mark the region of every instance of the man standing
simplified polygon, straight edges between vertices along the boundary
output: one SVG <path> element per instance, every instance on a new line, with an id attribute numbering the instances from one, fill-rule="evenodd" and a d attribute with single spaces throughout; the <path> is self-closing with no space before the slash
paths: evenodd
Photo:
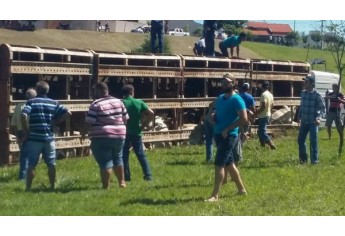
<path id="1" fill-rule="evenodd" d="M 42 157 L 48 167 L 48 173 L 51 191 L 55 189 L 56 169 L 55 167 L 56 163 L 56 156 L 54 136 L 53 130 L 54 126 L 64 121 L 70 114 L 70 112 L 56 101 L 49 98 L 47 96 L 49 89 L 48 83 L 44 81 L 36 82 L 37 97 L 29 100 L 25 105 L 24 109 L 23 109 L 21 118 L 23 131 L 23 142 L 26 142 L 25 152 L 28 159 L 28 167 L 26 177 L 26 191 L 30 191 L 31 189 L 33 179 L 35 176 L 35 168 L 39 161 L 39 155 L 42 154 Z"/>
<path id="2" fill-rule="evenodd" d="M 20 103 L 16 105 L 11 121 L 11 124 L 13 128 L 13 130 L 16 135 L 17 142 L 20 150 L 19 163 L 20 167 L 19 168 L 19 174 L 18 178 L 19 180 L 23 180 L 24 179 L 26 175 L 26 171 L 28 162 L 27 157 L 24 152 L 25 152 L 25 147 L 26 143 L 24 142 L 23 141 L 23 132 L 21 122 L 21 114 L 23 109 L 25 105 L 25 103 Z M 29 88 L 26 92 L 26 99 L 29 100 L 35 97 L 36 97 L 37 93 L 36 92 L 33 88 Z"/>
<path id="3" fill-rule="evenodd" d="M 240 46 L 241 42 L 245 40 L 246 36 L 247 35 L 243 32 L 241 32 L 239 36 L 237 36 L 233 35 L 225 39 L 219 43 L 219 48 L 221 51 L 223 56 L 225 57 L 229 57 L 228 48 L 230 48 L 230 54 L 232 58 L 233 56 L 233 48 L 236 47 L 236 53 L 238 58 L 239 56 L 240 49 L 239 44 Z"/>
<path id="4" fill-rule="evenodd" d="M 100 169 L 102 185 L 103 189 L 108 189 L 110 184 L 110 178 L 113 170 L 117 178 L 120 187 L 123 188 L 127 186 L 124 180 L 123 158 L 122 158 L 124 141 L 126 134 L 126 123 L 129 118 L 125 107 L 121 100 L 113 97 L 109 95 L 109 90 L 107 84 L 103 82 L 96 84 L 95 89 L 96 100 L 91 104 L 85 120 L 88 125 L 89 133 L 88 135 L 91 140 L 91 149 L 95 159 Z"/>
<path id="5" fill-rule="evenodd" d="M 248 93 L 250 87 L 249 83 L 244 83 L 241 87 L 240 92 L 239 94 L 244 101 L 246 106 L 247 112 L 248 120 L 247 124 L 243 126 L 240 133 L 241 133 L 241 144 L 242 142 L 242 145 L 245 140 L 246 136 L 249 131 L 250 121 L 255 111 L 255 101 L 252 95 Z"/>
<path id="6" fill-rule="evenodd" d="M 247 114 L 245 104 L 242 98 L 235 92 L 234 87 L 235 83 L 233 74 L 226 74 L 221 81 L 223 92 L 217 99 L 215 103 L 215 112 L 213 115 L 215 123 L 214 134 L 215 132 L 215 141 L 217 146 L 217 150 L 215 162 L 215 179 L 213 192 L 209 198 L 204 201 L 213 202 L 218 201 L 220 189 L 223 183 L 225 175 L 229 171 L 231 178 L 235 183 L 238 190 L 238 194 L 242 195 L 247 193 L 242 182 L 239 172 L 234 162 L 234 150 L 235 146 L 238 141 L 238 128 L 246 123 L 247 119 Z"/>
<path id="7" fill-rule="evenodd" d="M 203 27 L 204 27 L 204 31 L 205 45 L 206 46 L 205 51 L 205 55 L 208 56 L 214 56 L 215 33 L 216 27 L 217 29 L 217 24 L 216 20 L 204 20 Z"/>
<path id="8" fill-rule="evenodd" d="M 131 85 L 125 85 L 122 89 L 124 97 L 123 101 L 127 109 L 130 118 L 127 124 L 127 131 L 125 143 L 123 152 L 123 156 L 125 172 L 125 181 L 131 181 L 131 176 L 129 164 L 129 150 L 132 145 L 134 151 L 141 166 L 144 176 L 143 175 L 144 180 L 148 181 L 152 181 L 152 175 L 148 160 L 144 151 L 142 140 L 142 125 L 141 120 L 152 120 L 154 116 L 154 112 L 141 100 L 134 98 L 134 87 Z"/>
<path id="9" fill-rule="evenodd" d="M 305 90 L 302 91 L 301 96 L 301 102 L 298 115 L 298 119 L 300 123 L 298 138 L 299 154 L 299 160 L 301 164 L 306 163 L 308 158 L 306 148 L 306 137 L 310 131 L 310 158 L 312 164 L 317 164 L 319 160 L 318 155 L 318 129 L 320 122 L 321 118 L 321 114 L 325 112 L 325 104 L 324 100 L 320 94 L 315 90 L 315 79 L 309 74 L 304 80 L 304 86 Z"/>
<path id="10" fill-rule="evenodd" d="M 344 96 L 340 91 L 339 93 L 339 88 L 338 84 L 332 84 L 332 88 L 333 92 L 329 93 L 326 97 L 326 99 L 329 99 L 329 106 L 326 121 L 326 125 L 329 138 L 330 140 L 331 138 L 332 126 L 334 120 L 337 130 L 339 134 L 340 139 L 344 138 L 343 137 L 342 132 L 343 134 L 343 122 L 341 118 L 341 105 L 345 103 Z"/>
<path id="11" fill-rule="evenodd" d="M 267 133 L 267 125 L 269 124 L 271 117 L 271 110 L 273 106 L 273 95 L 269 92 L 270 85 L 268 81 L 264 81 L 262 84 L 263 93 L 261 94 L 260 101 L 260 106 L 256 113 L 259 119 L 258 130 L 258 134 L 260 143 L 262 147 L 265 147 L 265 143 L 269 145 L 271 149 L 276 149 L 276 147 L 272 141 L 270 136 Z"/>
<path id="12" fill-rule="evenodd" d="M 151 37 L 151 52 L 153 53 L 157 53 L 157 52 L 161 54 L 163 53 L 163 20 L 151 20 L 151 29 L 150 33 Z M 156 40 L 158 37 L 158 52 L 157 49 L 156 44 Z"/>

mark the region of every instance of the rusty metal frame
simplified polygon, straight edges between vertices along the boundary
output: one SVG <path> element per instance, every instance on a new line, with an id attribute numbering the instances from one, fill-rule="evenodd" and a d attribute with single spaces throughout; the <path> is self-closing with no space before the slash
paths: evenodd
<path id="1" fill-rule="evenodd" d="M 153 78 L 153 99 L 143 99 L 152 110 L 172 109 L 174 118 L 174 130 L 143 132 L 143 142 L 178 141 L 188 140 L 191 130 L 182 130 L 183 121 L 182 117 L 184 109 L 197 108 L 207 108 L 215 98 L 208 96 L 208 87 L 207 80 L 222 78 L 225 73 L 232 72 L 237 79 L 251 81 L 267 80 L 272 81 L 300 81 L 309 71 L 310 67 L 309 63 L 299 62 L 222 58 L 211 58 L 199 56 L 163 55 L 146 54 L 141 55 L 110 52 L 97 52 L 89 50 L 72 50 L 53 48 L 43 48 L 32 46 L 13 46 L 4 44 L 0 45 L 0 92 L 3 96 L 0 102 L 0 164 L 10 164 L 12 154 L 20 152 L 15 139 L 9 140 L 9 118 L 13 112 L 16 105 L 23 101 L 13 100 L 9 88 L 11 87 L 13 74 L 24 74 L 39 75 L 41 80 L 43 75 L 88 76 L 89 89 L 102 78 L 106 77 Z M 80 135 L 70 135 L 68 131 L 66 136 L 56 137 L 56 149 L 84 148 L 89 146 L 90 140 L 82 139 Z M 157 98 L 157 84 L 159 78 L 175 78 L 178 84 L 175 98 Z M 199 79 L 204 80 L 204 93 L 202 98 L 184 98 L 184 82 L 188 79 Z M 70 99 L 68 96 L 67 100 L 58 100 L 72 112 L 87 112 L 92 99 Z M 298 106 L 300 102 L 299 97 L 275 97 L 274 106 Z M 253 70 L 253 63 L 271 64 L 272 71 Z M 62 56 L 62 62 L 44 61 L 47 54 Z M 25 56 L 24 52 L 31 54 L 38 60 L 20 60 L 20 55 Z M 291 66 L 290 71 L 274 71 L 283 66 Z M 69 87 L 69 81 L 66 76 L 66 92 Z M 257 97 L 255 106 L 260 106 Z M 78 61 L 78 57 L 82 57 L 80 63 L 72 61 Z M 67 121 L 66 126 L 71 125 Z"/>

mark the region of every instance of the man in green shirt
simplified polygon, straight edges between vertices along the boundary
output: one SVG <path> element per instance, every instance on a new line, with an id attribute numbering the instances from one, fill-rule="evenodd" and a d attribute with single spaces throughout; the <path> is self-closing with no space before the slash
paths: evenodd
<path id="1" fill-rule="evenodd" d="M 125 173 L 125 181 L 131 181 L 131 175 L 129 165 L 129 150 L 131 146 L 132 146 L 141 166 L 144 176 L 144 180 L 151 181 L 152 177 L 150 166 L 143 148 L 142 135 L 142 119 L 150 118 L 152 120 L 154 116 L 154 113 L 142 100 L 134 98 L 134 87 L 131 85 L 125 85 L 122 90 L 124 97 L 123 102 L 126 108 L 129 115 L 129 119 L 126 125 L 126 137 L 124 146 L 123 151 L 123 158 Z"/>

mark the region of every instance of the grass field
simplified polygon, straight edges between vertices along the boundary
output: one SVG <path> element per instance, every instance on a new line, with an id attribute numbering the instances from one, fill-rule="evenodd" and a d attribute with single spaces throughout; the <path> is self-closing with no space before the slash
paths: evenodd
<path id="1" fill-rule="evenodd" d="M 234 184 L 230 183 L 224 186 L 221 191 L 220 201 L 215 203 L 207 203 L 203 201 L 209 196 L 212 190 L 214 177 L 214 166 L 204 163 L 205 155 L 204 146 L 181 146 L 168 149 L 157 149 L 147 152 L 155 180 L 149 183 L 142 180 L 142 172 L 135 157 L 131 154 L 132 181 L 126 189 L 119 189 L 114 178 L 110 190 L 106 191 L 101 189 L 99 172 L 94 159 L 90 157 L 80 158 L 73 158 L 57 161 L 57 188 L 55 192 L 49 192 L 45 165 L 41 163 L 37 169 L 37 176 L 34 180 L 32 193 L 24 192 L 24 183 L 17 180 L 18 166 L 0 168 L 0 190 L 1 194 L 0 209 L 0 215 L 60 216 L 181 216 L 316 216 L 345 215 L 345 187 L 342 181 L 345 170 L 343 157 L 338 157 L 336 153 L 338 142 L 336 133 L 331 140 L 326 139 L 326 131 L 321 129 L 319 138 L 320 144 L 320 164 L 316 166 L 298 164 L 298 149 L 296 141 L 296 131 L 291 131 L 287 135 L 275 138 L 278 150 L 274 151 L 260 148 L 258 142 L 255 138 L 249 141 L 244 147 L 244 159 L 239 168 L 249 195 L 245 196 L 237 196 Z"/>

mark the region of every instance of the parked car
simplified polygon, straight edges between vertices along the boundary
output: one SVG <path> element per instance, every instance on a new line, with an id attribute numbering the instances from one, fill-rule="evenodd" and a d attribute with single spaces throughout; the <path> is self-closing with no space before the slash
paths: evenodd
<path id="1" fill-rule="evenodd" d="M 169 31 L 168 33 L 169 35 L 182 36 L 188 36 L 191 34 L 188 32 L 184 32 L 183 29 L 177 28 L 174 29 Z"/>
<path id="2" fill-rule="evenodd" d="M 149 33 L 151 28 L 150 26 L 146 25 L 142 26 L 140 26 L 136 28 L 131 30 L 132 33 Z"/>
<path id="3" fill-rule="evenodd" d="M 144 33 L 144 29 L 143 31 L 142 27 L 138 27 L 136 28 L 131 30 L 131 33 Z"/>

